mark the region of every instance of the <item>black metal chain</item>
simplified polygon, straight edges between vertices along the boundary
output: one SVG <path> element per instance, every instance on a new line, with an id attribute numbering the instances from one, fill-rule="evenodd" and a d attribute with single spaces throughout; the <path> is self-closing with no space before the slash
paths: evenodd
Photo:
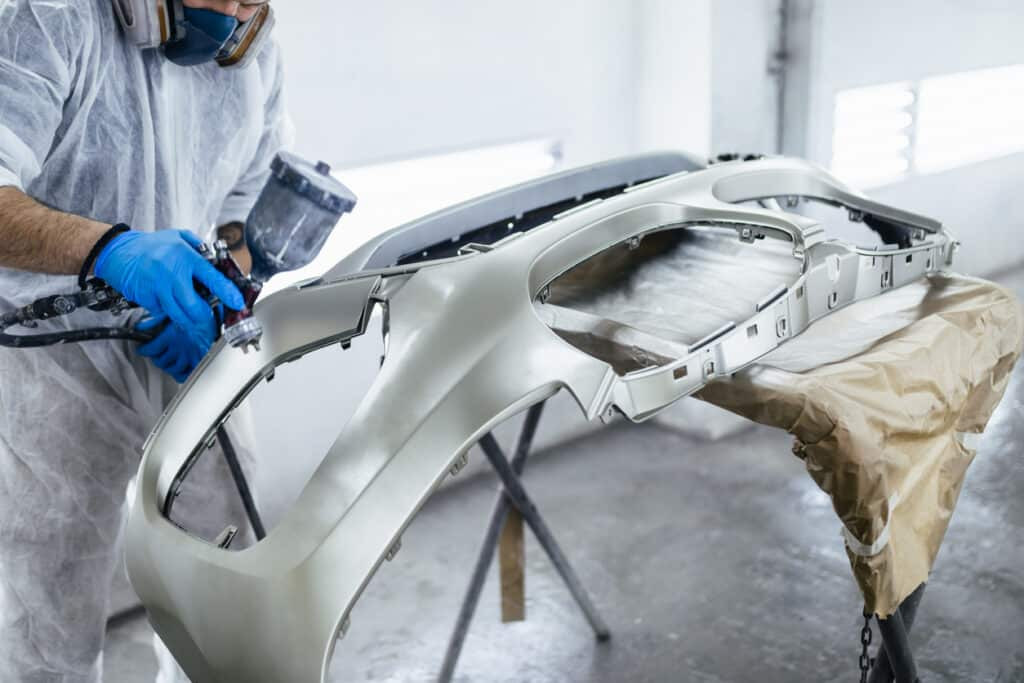
<path id="1" fill-rule="evenodd" d="M 865 609 L 863 614 L 864 618 L 864 624 L 861 630 L 860 639 L 862 650 L 859 659 L 860 679 L 860 683 L 867 683 L 869 673 L 875 661 L 869 655 L 869 647 L 872 641 L 872 635 L 871 622 L 872 614 Z"/>

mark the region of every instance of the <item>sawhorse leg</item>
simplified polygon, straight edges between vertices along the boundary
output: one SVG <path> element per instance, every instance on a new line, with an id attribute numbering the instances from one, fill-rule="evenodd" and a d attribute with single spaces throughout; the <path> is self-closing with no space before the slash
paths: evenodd
<path id="1" fill-rule="evenodd" d="M 479 444 L 501 480 L 503 489 L 498 495 L 485 534 L 483 543 L 452 634 L 438 680 L 443 683 L 451 681 L 471 621 L 480 597 L 501 531 L 511 506 L 518 510 L 535 535 L 584 613 L 599 641 L 608 640 L 610 633 L 562 551 L 528 495 L 519 478 L 525 466 L 544 404 L 539 402 L 528 410 L 514 455 L 509 462 L 490 432 L 480 440 Z"/>
<path id="2" fill-rule="evenodd" d="M 224 426 L 220 425 L 217 430 L 217 437 L 232 477 L 234 481 L 247 516 L 257 541 L 263 540 L 267 535 L 260 515 L 256 507 L 252 493 L 233 444 Z"/>
<path id="3" fill-rule="evenodd" d="M 879 649 L 877 657 L 869 678 L 869 683 L 918 683 L 916 665 L 909 644 L 909 637 L 924 590 L 926 584 L 922 584 L 914 592 L 903 601 L 896 613 L 884 620 L 878 619 L 879 628 L 883 641 Z"/>
<path id="4" fill-rule="evenodd" d="M 223 425 L 217 428 L 217 437 L 230 472 L 237 489 L 250 524 L 257 541 L 261 541 L 267 535 L 260 515 L 254 501 L 250 486 L 243 471 L 234 446 Z M 106 628 L 110 630 L 145 614 L 145 608 L 140 604 L 134 604 L 129 607 L 109 615 L 107 621 Z"/>

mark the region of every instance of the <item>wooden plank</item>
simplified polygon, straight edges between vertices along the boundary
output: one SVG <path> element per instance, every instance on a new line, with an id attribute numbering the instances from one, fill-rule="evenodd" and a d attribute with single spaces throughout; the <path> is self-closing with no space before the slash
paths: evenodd
<path id="1" fill-rule="evenodd" d="M 499 547 L 499 564 L 502 622 L 507 623 L 525 620 L 525 557 L 523 520 L 518 510 L 511 508 L 509 512 L 502 530 Z"/>

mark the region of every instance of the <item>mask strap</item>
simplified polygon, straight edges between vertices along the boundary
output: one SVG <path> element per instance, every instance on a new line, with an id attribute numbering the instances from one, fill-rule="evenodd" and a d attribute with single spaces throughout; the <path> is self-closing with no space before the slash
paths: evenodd
<path id="1" fill-rule="evenodd" d="M 172 43 L 184 38 L 186 33 L 185 24 L 185 8 L 182 0 L 148 0 L 159 4 L 166 4 L 170 26 L 169 26 L 167 43 Z"/>

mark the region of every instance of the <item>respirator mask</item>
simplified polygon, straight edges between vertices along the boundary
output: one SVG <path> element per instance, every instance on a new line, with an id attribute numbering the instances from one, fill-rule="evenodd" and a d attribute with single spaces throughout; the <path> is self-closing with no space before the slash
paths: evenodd
<path id="1" fill-rule="evenodd" d="M 222 67 L 246 67 L 259 54 L 269 37 L 275 22 L 269 0 L 241 1 L 241 7 L 259 7 L 250 19 L 242 23 L 235 18 L 210 10 L 185 7 L 182 0 L 113 0 L 114 10 L 129 40 L 142 48 L 162 47 L 167 58 L 175 64 L 189 66 L 215 61 Z"/>

